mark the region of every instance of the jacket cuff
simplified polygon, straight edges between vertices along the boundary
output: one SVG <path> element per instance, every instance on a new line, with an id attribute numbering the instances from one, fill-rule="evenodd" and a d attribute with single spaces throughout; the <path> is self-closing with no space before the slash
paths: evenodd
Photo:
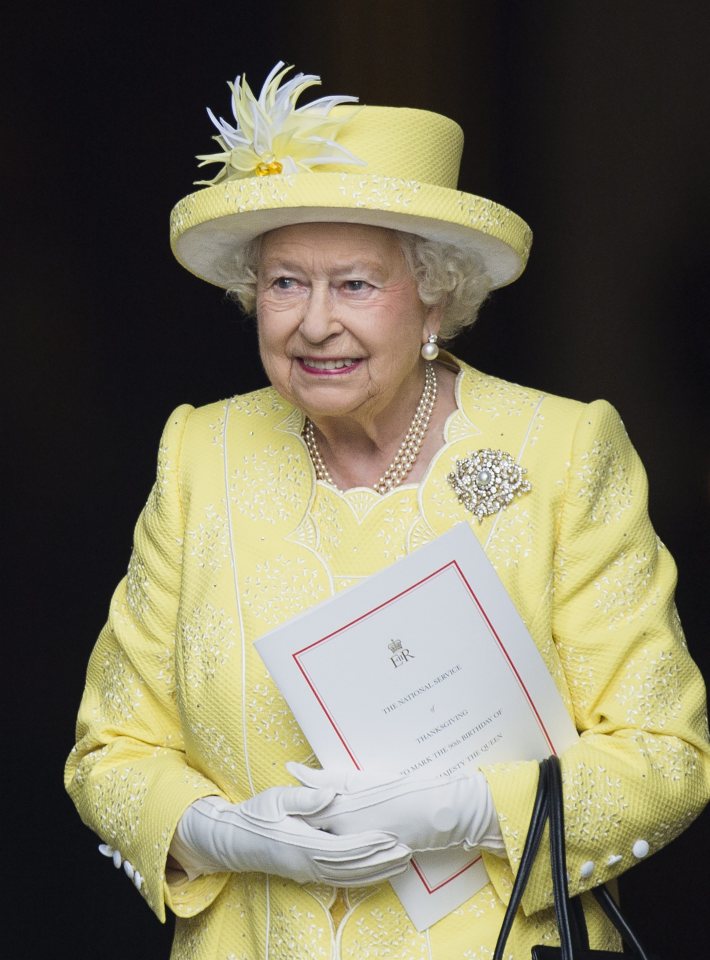
<path id="1" fill-rule="evenodd" d="M 483 859 L 490 881 L 503 904 L 507 906 L 523 852 L 533 808 L 539 773 L 538 761 L 511 762 L 488 766 L 481 769 L 487 780 L 498 817 L 507 856 L 507 860 L 483 850 Z M 523 912 L 528 915 L 550 904 L 552 895 L 552 881 L 548 862 L 546 870 L 539 870 L 543 852 L 549 849 L 547 830 L 540 843 L 540 854 L 535 862 L 535 869 L 528 883 L 522 902 Z"/>
<path id="2" fill-rule="evenodd" d="M 229 873 L 202 875 L 190 881 L 182 870 L 176 877 L 177 871 L 167 871 L 164 883 L 163 895 L 166 906 L 178 917 L 186 918 L 194 916 L 211 905 L 227 884 L 229 879 Z"/>
<path id="3" fill-rule="evenodd" d="M 169 849 L 178 821 L 189 805 L 201 798 L 219 792 L 215 785 L 164 751 L 158 774 L 153 771 L 151 789 L 147 789 L 138 769 L 108 772 L 110 777 L 120 776 L 123 791 L 131 790 L 140 802 L 136 804 L 136 817 L 140 816 L 140 830 L 137 823 L 114 824 L 114 829 L 105 831 L 106 842 L 100 845 L 100 852 L 112 859 L 115 867 L 120 867 L 149 906 L 162 922 L 166 920 L 165 904 L 179 915 L 192 915 L 206 906 L 218 895 L 229 875 L 217 875 L 213 878 L 200 878 L 204 882 L 185 883 L 186 890 L 179 884 L 166 882 L 166 868 Z M 94 799 L 100 806 L 101 796 Z M 128 815 L 124 812 L 122 820 L 126 820 Z"/>

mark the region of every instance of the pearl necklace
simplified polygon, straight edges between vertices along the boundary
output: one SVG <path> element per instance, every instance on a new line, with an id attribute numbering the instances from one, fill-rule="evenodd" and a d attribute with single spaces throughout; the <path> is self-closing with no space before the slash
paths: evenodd
<path id="1" fill-rule="evenodd" d="M 433 363 L 427 362 L 425 368 L 425 385 L 412 421 L 395 457 L 379 480 L 373 486 L 375 491 L 383 495 L 403 482 L 413 467 L 419 455 L 431 418 L 437 398 L 437 380 Z M 303 436 L 313 464 L 317 479 L 322 480 L 331 485 L 336 486 L 325 463 L 318 447 L 313 424 L 310 419 L 306 418 L 303 430 Z"/>

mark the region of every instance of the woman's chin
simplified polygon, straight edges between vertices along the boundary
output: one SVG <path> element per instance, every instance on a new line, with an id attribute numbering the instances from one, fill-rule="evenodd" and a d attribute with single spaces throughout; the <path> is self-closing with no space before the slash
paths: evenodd
<path id="1" fill-rule="evenodd" d="M 371 395 L 370 384 L 362 382 L 361 374 L 364 363 L 359 362 L 352 367 L 313 371 L 299 367 L 296 376 L 292 378 L 290 385 L 289 399 L 316 423 L 319 418 L 328 418 L 347 417 L 368 401 Z"/>

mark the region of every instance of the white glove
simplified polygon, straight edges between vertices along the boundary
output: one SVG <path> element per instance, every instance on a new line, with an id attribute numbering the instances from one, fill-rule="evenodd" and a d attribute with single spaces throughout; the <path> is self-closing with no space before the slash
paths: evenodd
<path id="1" fill-rule="evenodd" d="M 242 872 L 262 872 L 292 879 L 300 883 L 316 881 L 336 886 L 364 885 L 378 883 L 405 871 L 412 852 L 397 842 L 396 837 L 380 831 L 335 836 L 310 826 L 300 817 L 316 814 L 332 800 L 335 791 L 328 789 L 314 790 L 304 787 L 273 787 L 238 805 L 232 804 L 219 797 L 211 796 L 196 801 L 186 810 L 178 824 L 169 852 L 180 864 L 191 880 L 202 874 L 231 871 Z"/>
<path id="2" fill-rule="evenodd" d="M 395 835 L 400 842 L 413 851 L 442 849 L 462 844 L 465 849 L 482 848 L 501 855 L 505 850 L 499 824 L 489 788 L 484 776 L 478 770 L 459 778 L 424 779 L 414 776 L 387 780 L 383 777 L 358 771 L 316 770 L 290 761 L 286 765 L 289 772 L 303 784 L 318 789 L 333 789 L 338 794 L 329 805 L 305 817 L 309 824 L 337 834 L 346 834 L 369 829 L 382 830 Z"/>

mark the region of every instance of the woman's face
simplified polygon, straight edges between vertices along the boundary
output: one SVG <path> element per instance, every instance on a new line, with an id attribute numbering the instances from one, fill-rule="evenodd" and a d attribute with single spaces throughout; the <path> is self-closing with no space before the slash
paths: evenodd
<path id="1" fill-rule="evenodd" d="M 282 396 L 296 405 L 317 423 L 333 417 L 353 418 L 362 422 L 393 414 L 402 406 L 409 416 L 418 399 L 422 383 L 420 349 L 427 336 L 439 330 L 440 310 L 422 305 L 395 233 L 383 228 L 351 224 L 318 224 L 293 225 L 273 230 L 263 237 L 258 273 L 257 308 L 260 355 L 269 380 Z"/>

